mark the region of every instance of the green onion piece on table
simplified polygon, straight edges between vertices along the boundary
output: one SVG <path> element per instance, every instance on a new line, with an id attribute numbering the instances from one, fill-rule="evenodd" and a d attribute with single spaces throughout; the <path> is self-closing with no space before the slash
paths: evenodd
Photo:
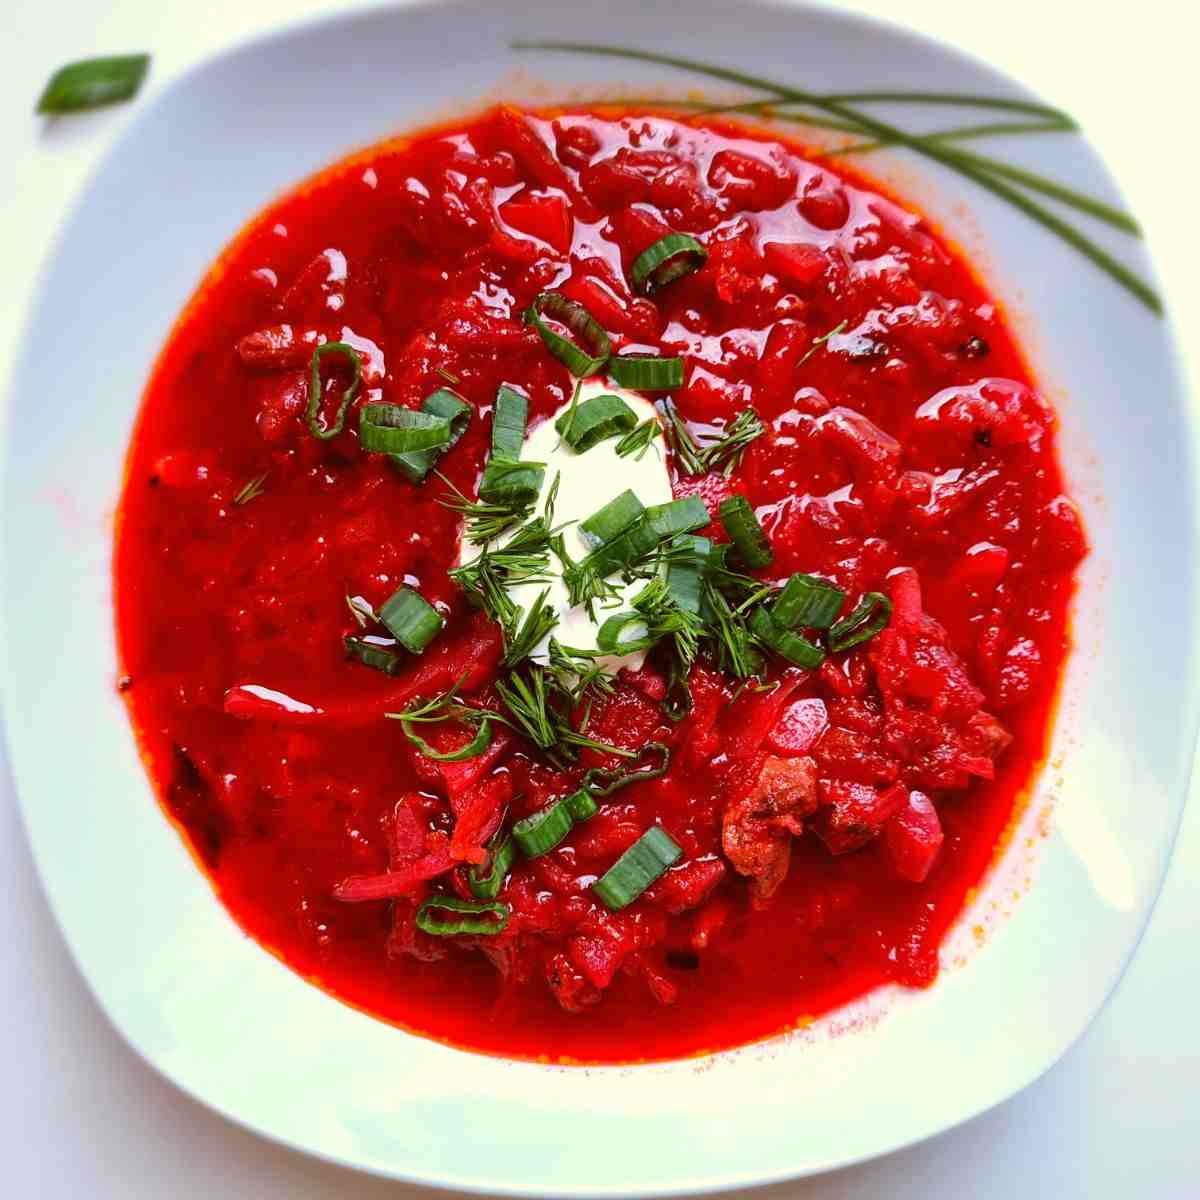
<path id="1" fill-rule="evenodd" d="M 558 418 L 555 427 L 566 442 L 577 453 L 582 454 L 605 439 L 622 435 L 633 430 L 637 424 L 637 416 L 624 400 L 615 395 L 606 394 L 593 397 L 578 406 L 574 406 Z"/>
<path id="2" fill-rule="evenodd" d="M 687 234 L 673 233 L 661 238 L 636 257 L 632 265 L 631 274 L 634 289 L 640 293 L 649 296 L 671 283 L 703 267 L 708 257 L 707 250 L 699 241 Z"/>
<path id="3" fill-rule="evenodd" d="M 659 826 L 653 826 L 642 835 L 592 887 L 592 891 L 612 911 L 620 911 L 635 900 L 681 857 L 683 849 Z"/>
<path id="4" fill-rule="evenodd" d="M 611 357 L 608 361 L 608 372 L 612 379 L 621 386 L 644 391 L 660 391 L 673 390 L 682 386 L 684 379 L 684 365 L 682 357 L 663 357 L 646 354 L 629 354 Z"/>
<path id="5" fill-rule="evenodd" d="M 380 608 L 378 615 L 380 621 L 406 650 L 413 654 L 421 654 L 443 627 L 444 619 L 419 593 L 406 586 L 402 586 Z"/>
<path id="6" fill-rule="evenodd" d="M 342 432 L 348 407 L 358 393 L 361 381 L 362 360 L 360 354 L 347 342 L 324 343 L 315 349 L 311 358 L 306 420 L 310 433 L 320 440 L 330 440 Z M 352 368 L 352 380 L 344 390 L 333 422 L 327 427 L 320 422 L 319 413 L 323 392 L 320 374 L 320 360 L 328 354 L 342 355 Z"/>
<path id="7" fill-rule="evenodd" d="M 584 306 L 559 292 L 547 291 L 536 296 L 524 315 L 525 324 L 534 324 L 546 348 L 566 366 L 570 373 L 578 378 L 593 375 L 601 369 L 611 354 L 611 343 L 607 333 L 595 320 Z M 563 325 L 574 337 L 578 344 L 556 332 L 546 321 L 547 317 Z"/>
<path id="8" fill-rule="evenodd" d="M 427 934 L 444 937 L 462 934 L 479 935 L 495 935 L 501 933 L 508 924 L 510 910 L 507 905 L 494 901 L 471 901 L 452 896 L 432 896 L 425 900 L 416 911 L 415 920 L 417 927 Z"/>
<path id="9" fill-rule="evenodd" d="M 743 563 L 750 569 L 757 569 L 768 566 L 773 560 L 773 551 L 752 507 L 743 495 L 735 495 L 722 501 L 719 507 L 719 518 Z"/>
<path id="10" fill-rule="evenodd" d="M 56 70 L 46 85 L 36 105 L 36 112 L 53 115 L 86 110 L 132 98 L 139 90 L 148 71 L 150 55 L 142 54 L 90 58 L 68 64 Z"/>

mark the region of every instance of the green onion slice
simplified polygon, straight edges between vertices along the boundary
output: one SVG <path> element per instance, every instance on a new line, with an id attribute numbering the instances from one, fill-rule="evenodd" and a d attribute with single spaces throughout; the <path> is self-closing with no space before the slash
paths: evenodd
<path id="1" fill-rule="evenodd" d="M 462 934 L 481 935 L 495 935 L 501 933 L 509 923 L 510 911 L 508 905 L 495 901 L 471 901 L 452 896 L 431 896 L 418 907 L 415 916 L 416 926 L 427 934 L 444 937 Z M 443 913 L 457 914 L 448 918 L 438 915 Z"/>
<path id="2" fill-rule="evenodd" d="M 892 601 L 885 595 L 878 592 L 870 592 L 863 595 L 854 610 L 845 618 L 837 622 L 829 629 L 828 642 L 831 652 L 841 652 L 866 641 L 878 634 L 889 622 L 892 610 Z"/>
<path id="3" fill-rule="evenodd" d="M 526 432 L 528 415 L 528 399 L 521 393 L 506 385 L 502 385 L 498 390 L 493 413 L 492 444 L 492 458 L 515 463 L 519 460 Z"/>
<path id="4" fill-rule="evenodd" d="M 395 455 L 416 451 L 440 450 L 449 445 L 451 436 L 450 421 L 429 412 L 408 409 L 397 405 L 382 403 L 372 403 L 364 406 L 359 415 L 359 439 L 363 450 Z"/>
<path id="5" fill-rule="evenodd" d="M 806 669 L 814 669 L 820 666 L 826 657 L 823 650 L 802 636 L 780 626 L 764 608 L 757 608 L 752 614 L 749 624 L 750 631 L 762 644 L 789 662 Z"/>
<path id="6" fill-rule="evenodd" d="M 748 500 L 740 494 L 724 499 L 719 506 L 719 518 L 740 557 L 748 568 L 756 569 L 768 566 L 773 560 L 773 553 L 768 540 Z"/>
<path id="7" fill-rule="evenodd" d="M 682 856 L 682 848 L 658 825 L 647 830 L 592 887 L 592 890 L 611 911 L 618 911 L 626 907 L 636 899 Z"/>
<path id="8" fill-rule="evenodd" d="M 699 616 L 705 608 L 704 579 L 708 565 L 713 557 L 714 544 L 710 539 L 693 534 L 681 534 L 672 539 L 672 548 L 687 553 L 683 556 L 669 559 L 666 580 L 667 588 L 677 606 L 684 611 Z"/>
<path id="9" fill-rule="evenodd" d="M 439 388 L 424 399 L 422 406 L 423 412 L 445 420 L 449 426 L 449 436 L 445 444 L 436 448 L 391 455 L 391 462 L 409 479 L 416 484 L 422 482 L 442 454 L 456 445 L 466 431 L 472 411 L 471 407 L 456 393 L 446 388 Z"/>
<path id="10" fill-rule="evenodd" d="M 380 608 L 378 618 L 402 646 L 413 654 L 421 654 L 443 627 L 444 619 L 419 593 L 406 586 L 401 586 Z"/>
<path id="11" fill-rule="evenodd" d="M 771 615 L 776 624 L 785 629 L 806 628 L 827 629 L 834 623 L 845 599 L 845 593 L 827 580 L 817 576 L 797 573 L 790 578 L 771 608 Z"/>
<path id="12" fill-rule="evenodd" d="M 692 495 L 648 508 L 643 518 L 662 541 L 711 524 L 711 516 L 703 500 L 698 496 Z"/>
<path id="13" fill-rule="evenodd" d="M 55 114 L 86 110 L 132 98 L 141 87 L 149 67 L 150 55 L 144 54 L 92 58 L 71 63 L 60 68 L 51 76 L 35 106 L 38 113 Z"/>
<path id="14" fill-rule="evenodd" d="M 571 374 L 579 378 L 590 376 L 599 371 L 611 355 L 611 343 L 608 335 L 583 305 L 558 292 L 546 291 L 536 296 L 524 315 L 524 323 L 535 325 L 543 342 L 553 355 L 567 367 Z M 559 334 L 546 323 L 546 316 L 564 325 L 580 344 L 575 343 Z"/>
<path id="15" fill-rule="evenodd" d="M 369 635 L 360 637 L 348 635 L 343 638 L 345 651 L 348 658 L 393 676 L 398 675 L 404 667 L 404 659 L 392 648 L 395 644 L 389 639 L 376 638 Z"/>
<path id="16" fill-rule="evenodd" d="M 660 636 L 647 632 L 645 615 L 636 611 L 626 611 L 607 617 L 597 632 L 597 649 L 606 654 L 625 655 L 648 649 L 660 640 Z M 621 640 L 620 633 L 632 623 L 642 626 L 642 633 L 626 640 Z"/>
<path id="17" fill-rule="evenodd" d="M 518 846 L 527 857 L 537 857 L 547 854 L 560 844 L 573 827 L 574 819 L 566 798 L 559 798 L 541 810 L 517 822 L 513 827 L 512 834 Z"/>
<path id="18" fill-rule="evenodd" d="M 575 822 L 581 822 L 588 819 L 598 811 L 598 805 L 590 793 L 586 789 L 582 788 L 567 797 L 564 802 Z"/>
<path id="19" fill-rule="evenodd" d="M 463 746 L 453 751 L 439 752 L 424 739 L 410 728 L 410 723 L 404 721 L 402 728 L 405 735 L 418 749 L 424 757 L 440 762 L 457 762 L 469 760 L 483 754 L 489 747 L 493 739 L 492 721 L 485 719 L 480 724 L 474 736 Z"/>
<path id="20" fill-rule="evenodd" d="M 491 838 L 486 847 L 488 854 L 486 862 L 486 874 L 480 875 L 476 867 L 472 866 L 467 872 L 467 881 L 471 891 L 478 899 L 493 900 L 498 894 L 516 858 L 516 845 L 512 836 L 501 830 Z"/>
<path id="21" fill-rule="evenodd" d="M 605 796 L 632 784 L 661 777 L 668 769 L 670 758 L 670 748 L 665 742 L 648 742 L 639 752 L 637 761 L 648 760 L 645 766 L 639 767 L 635 764 L 631 767 L 624 765 L 613 769 L 596 767 L 588 769 L 583 776 L 582 785 L 592 796 Z"/>
<path id="22" fill-rule="evenodd" d="M 646 354 L 628 354 L 611 357 L 608 361 L 608 373 L 621 386 L 643 391 L 664 391 L 677 389 L 684 384 L 684 365 L 682 357 L 663 357 Z"/>
<path id="23" fill-rule="evenodd" d="M 624 400 L 617 395 L 606 394 L 592 397 L 579 406 L 574 406 L 558 418 L 555 426 L 560 435 L 576 453 L 582 454 L 603 440 L 630 432 L 637 426 L 637 416 Z"/>
<path id="24" fill-rule="evenodd" d="M 540 494 L 545 475 L 545 464 L 507 461 L 493 457 L 487 463 L 478 487 L 479 498 L 494 504 L 503 504 L 517 507 L 534 503 Z"/>
<path id="25" fill-rule="evenodd" d="M 358 351 L 344 341 L 321 344 L 314 350 L 311 360 L 311 370 L 306 419 L 311 434 L 320 440 L 330 440 L 342 432 L 348 407 L 358 393 L 361 381 L 362 360 Z M 323 393 L 320 375 L 320 359 L 330 353 L 342 355 L 350 364 L 352 371 L 352 380 L 343 393 L 338 405 L 333 423 L 327 427 L 322 425 L 319 414 Z"/>
<path id="26" fill-rule="evenodd" d="M 644 295 L 650 295 L 671 283 L 703 267 L 708 257 L 707 250 L 698 240 L 686 234 L 672 233 L 661 238 L 640 254 L 632 264 L 631 273 L 634 289 Z"/>
<path id="27" fill-rule="evenodd" d="M 646 512 L 645 507 L 632 491 L 627 489 L 579 524 L 579 531 L 584 541 L 592 547 L 611 541 L 628 528 Z"/>

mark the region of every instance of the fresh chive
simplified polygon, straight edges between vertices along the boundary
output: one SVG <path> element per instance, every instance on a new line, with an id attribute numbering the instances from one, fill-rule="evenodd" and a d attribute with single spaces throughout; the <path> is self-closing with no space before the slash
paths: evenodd
<path id="1" fill-rule="evenodd" d="M 359 438 L 362 448 L 369 452 L 385 453 L 394 458 L 412 452 L 439 451 L 450 445 L 451 427 L 448 420 L 431 412 L 413 410 L 389 403 L 369 403 L 362 408 L 359 415 Z"/>
<path id="2" fill-rule="evenodd" d="M 500 829 L 489 841 L 487 847 L 486 874 L 481 875 L 476 867 L 472 866 L 467 872 L 467 881 L 472 894 L 479 899 L 494 900 L 499 893 L 516 857 L 516 843 L 510 834 Z"/>
<path id="3" fill-rule="evenodd" d="M 845 599 L 845 593 L 827 580 L 817 576 L 797 573 L 790 578 L 771 608 L 770 613 L 775 623 L 784 629 L 808 628 L 827 629 L 834 623 Z"/>
<path id="4" fill-rule="evenodd" d="M 633 454 L 635 462 L 640 461 L 660 431 L 661 427 L 656 419 L 650 417 L 620 439 L 616 447 L 616 452 L 619 457 L 626 457 Z"/>
<path id="5" fill-rule="evenodd" d="M 670 747 L 662 742 L 654 741 L 643 745 L 632 765 L 615 768 L 591 767 L 585 773 L 582 780 L 583 788 L 593 796 L 606 796 L 626 786 L 660 777 L 666 773 L 670 760 Z M 648 755 L 657 760 L 642 766 L 637 765 Z"/>
<path id="6" fill-rule="evenodd" d="M 658 825 L 647 830 L 592 887 L 592 890 L 611 911 L 619 911 L 634 901 L 670 867 L 682 856 L 682 848 Z"/>
<path id="7" fill-rule="evenodd" d="M 71 63 L 57 69 L 47 83 L 36 105 L 36 112 L 54 115 L 90 109 L 132 98 L 139 90 L 148 71 L 150 55 L 141 54 L 92 58 Z"/>
<path id="8" fill-rule="evenodd" d="M 750 569 L 758 569 L 770 565 L 774 557 L 767 537 L 761 526 L 753 509 L 745 497 L 739 494 L 723 500 L 719 507 L 719 519 L 743 563 Z"/>
<path id="9" fill-rule="evenodd" d="M 441 895 L 428 897 L 418 908 L 414 919 L 418 928 L 432 936 L 447 937 L 463 934 L 488 936 L 501 933 L 508 924 L 510 910 L 507 905 L 494 901 L 471 901 L 452 896 Z M 438 913 L 458 914 L 448 919 L 439 917 Z"/>
<path id="10" fill-rule="evenodd" d="M 423 412 L 446 421 L 448 425 L 448 437 L 446 442 L 438 447 L 390 455 L 392 463 L 412 482 L 419 483 L 424 480 L 441 455 L 456 445 L 466 431 L 472 410 L 462 397 L 447 388 L 439 388 L 424 399 L 422 406 Z"/>
<path id="11" fill-rule="evenodd" d="M 553 850 L 567 837 L 574 825 L 574 818 L 564 796 L 537 812 L 515 823 L 512 830 L 513 839 L 525 855 L 531 858 L 543 856 Z"/>
<path id="12" fill-rule="evenodd" d="M 402 586 L 383 604 L 378 615 L 380 621 L 404 648 L 413 654 L 421 654 L 441 630 L 445 619 L 418 592 L 406 586 Z"/>
<path id="13" fill-rule="evenodd" d="M 661 238 L 636 257 L 632 265 L 631 275 L 634 288 L 642 294 L 649 296 L 671 283 L 703 267 L 708 257 L 707 250 L 699 241 L 687 234 L 673 233 Z"/>
<path id="14" fill-rule="evenodd" d="M 578 406 L 574 406 L 557 419 L 555 427 L 564 440 L 577 453 L 582 454 L 605 439 L 629 433 L 637 424 L 636 415 L 624 400 L 617 395 L 606 394 L 593 397 Z"/>
<path id="15" fill-rule="evenodd" d="M 624 531 L 645 513 L 645 507 L 633 492 L 627 489 L 579 524 L 579 531 L 585 543 L 593 547 L 612 540 Z"/>
<path id="16" fill-rule="evenodd" d="M 264 493 L 265 489 L 263 485 L 268 476 L 267 471 L 247 481 L 232 499 L 232 504 L 239 506 L 246 504 Z"/>
<path id="17" fill-rule="evenodd" d="M 494 407 L 492 433 L 492 459 L 508 462 L 519 462 L 526 433 L 528 416 L 528 398 L 508 385 L 502 385 L 498 390 Z"/>
<path id="18" fill-rule="evenodd" d="M 668 391 L 681 387 L 684 380 L 684 364 L 681 356 L 666 357 L 648 354 L 633 353 L 609 357 L 607 364 L 608 373 L 620 386 L 643 391 Z"/>
<path id="19" fill-rule="evenodd" d="M 837 622 L 829 629 L 828 642 L 830 651 L 837 653 L 851 648 L 872 638 L 888 624 L 892 610 L 892 601 L 885 595 L 878 592 L 868 592 L 862 596 L 856 607 L 848 616 Z"/>
<path id="20" fill-rule="evenodd" d="M 592 375 L 601 369 L 611 354 L 611 343 L 608 335 L 583 305 L 556 291 L 547 291 L 537 295 L 524 315 L 524 322 L 535 326 L 546 348 L 566 366 L 572 375 L 581 378 Z M 546 321 L 546 316 L 560 323 L 579 341 L 578 345 L 554 331 Z"/>
<path id="21" fill-rule="evenodd" d="M 311 359 L 309 389 L 306 411 L 306 420 L 310 433 L 320 440 L 330 440 L 342 432 L 348 407 L 358 393 L 361 381 L 362 359 L 358 351 L 344 341 L 321 344 L 314 351 Z M 322 424 L 319 415 L 323 392 L 320 374 L 320 361 L 327 354 L 342 355 L 350 365 L 352 372 L 351 382 L 344 390 L 338 405 L 333 423 L 327 427 Z"/>
<path id="22" fill-rule="evenodd" d="M 756 608 L 750 616 L 749 630 L 759 642 L 789 662 L 806 669 L 814 669 L 820 666 L 825 657 L 824 651 L 802 636 L 780 626 L 764 608 Z"/>
<path id="23" fill-rule="evenodd" d="M 392 676 L 398 675 L 404 669 L 404 659 L 393 647 L 397 644 L 391 640 L 367 635 L 362 637 L 347 635 L 343 640 L 345 652 L 348 658 Z"/>

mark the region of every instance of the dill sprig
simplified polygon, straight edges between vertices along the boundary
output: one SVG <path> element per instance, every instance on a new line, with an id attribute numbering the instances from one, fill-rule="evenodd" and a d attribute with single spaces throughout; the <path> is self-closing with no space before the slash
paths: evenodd
<path id="1" fill-rule="evenodd" d="M 736 469 L 747 446 L 766 430 L 754 408 L 747 408 L 738 413 L 720 435 L 701 442 L 694 435 L 669 398 L 665 398 L 658 403 L 665 419 L 665 436 L 675 455 L 677 465 L 684 474 L 694 476 L 706 474 L 723 467 L 726 478 Z"/>
<path id="2" fill-rule="evenodd" d="M 633 455 L 635 462 L 640 461 L 662 428 L 656 418 L 649 418 L 637 426 L 617 442 L 615 449 L 618 457 L 625 457 Z"/>
<path id="3" fill-rule="evenodd" d="M 269 472 L 264 472 L 247 481 L 232 499 L 232 504 L 240 506 L 248 503 L 265 492 L 264 484 Z"/>
<path id="4" fill-rule="evenodd" d="M 533 504 L 515 497 L 511 500 L 497 501 L 472 500 L 465 495 L 441 472 L 435 472 L 451 491 L 450 498 L 439 498 L 438 503 L 464 517 L 469 540 L 478 544 L 486 544 L 514 525 L 526 520 L 533 511 Z"/>

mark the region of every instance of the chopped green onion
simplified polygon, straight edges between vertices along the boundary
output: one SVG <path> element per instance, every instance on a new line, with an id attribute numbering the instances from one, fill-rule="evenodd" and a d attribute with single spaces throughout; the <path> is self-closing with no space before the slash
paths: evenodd
<path id="1" fill-rule="evenodd" d="M 265 472 L 248 480 L 232 499 L 232 504 L 239 506 L 246 504 L 264 493 L 265 489 L 264 484 L 269 472 Z"/>
<path id="2" fill-rule="evenodd" d="M 455 936 L 460 934 L 481 935 L 495 935 L 501 933 L 508 924 L 510 910 L 507 905 L 494 901 L 471 901 L 445 895 L 428 897 L 418 908 L 415 915 L 415 924 L 425 933 L 441 937 Z M 455 918 L 444 919 L 437 916 L 438 912 L 458 914 Z"/>
<path id="3" fill-rule="evenodd" d="M 451 434 L 450 421 L 429 412 L 413 410 L 387 403 L 369 403 L 359 413 L 359 440 L 364 450 L 392 455 L 442 449 L 449 445 Z"/>
<path id="4" fill-rule="evenodd" d="M 635 522 L 646 512 L 645 507 L 633 492 L 627 489 L 579 524 L 579 531 L 585 542 L 592 547 L 611 541 Z"/>
<path id="5" fill-rule="evenodd" d="M 528 399 L 521 393 L 506 385 L 502 385 L 498 390 L 494 408 L 492 434 L 492 458 L 514 463 L 519 461 L 526 432 L 528 415 Z"/>
<path id="6" fill-rule="evenodd" d="M 558 292 L 546 291 L 536 296 L 522 318 L 526 324 L 534 324 L 543 342 L 553 355 L 565 365 L 572 375 L 580 378 L 592 375 L 599 371 L 611 354 L 611 343 L 608 335 L 583 305 Z M 545 315 L 559 322 L 571 332 L 584 349 L 557 333 L 544 320 Z"/>
<path id="7" fill-rule="evenodd" d="M 539 811 L 517 822 L 513 827 L 512 834 L 518 846 L 527 857 L 537 857 L 547 854 L 555 848 L 566 838 L 574 824 L 571 808 L 563 796 Z"/>
<path id="8" fill-rule="evenodd" d="M 611 911 L 618 911 L 626 907 L 636 899 L 683 855 L 682 848 L 658 825 L 647 830 L 592 887 L 592 890 Z"/>
<path id="9" fill-rule="evenodd" d="M 708 562 L 715 544 L 709 539 L 693 534 L 680 534 L 672 540 L 672 549 L 687 551 L 686 556 L 676 556 L 669 559 L 666 580 L 667 587 L 677 607 L 698 617 L 704 609 L 704 598 L 703 583 Z"/>
<path id="10" fill-rule="evenodd" d="M 419 483 L 423 481 L 442 453 L 448 451 L 460 440 L 468 425 L 472 409 L 460 396 L 447 388 L 439 388 L 426 397 L 422 405 L 422 411 L 447 421 L 449 428 L 449 437 L 445 444 L 436 448 L 391 455 L 391 462 L 412 482 Z"/>
<path id="11" fill-rule="evenodd" d="M 660 639 L 660 635 L 648 629 L 646 616 L 642 612 L 626 611 L 608 617 L 599 628 L 596 641 L 597 649 L 606 654 L 626 655 L 650 648 Z M 621 640 L 620 635 L 623 629 L 630 624 L 642 625 L 642 634 L 627 640 Z"/>
<path id="12" fill-rule="evenodd" d="M 486 465 L 478 489 L 480 498 L 491 503 L 519 507 L 532 505 L 540 494 L 545 476 L 545 464 L 509 461 L 492 457 Z"/>
<path id="13" fill-rule="evenodd" d="M 404 659 L 391 647 L 395 645 L 390 639 L 375 638 L 369 635 L 361 637 L 348 635 L 343 638 L 345 651 L 349 658 L 390 675 L 398 675 L 404 667 Z"/>
<path id="14" fill-rule="evenodd" d="M 626 402 L 618 396 L 610 394 L 594 396 L 577 407 L 573 407 L 557 419 L 555 427 L 567 444 L 577 453 L 582 454 L 605 439 L 629 432 L 638 424 L 636 415 Z"/>
<path id="15" fill-rule="evenodd" d="M 694 238 L 686 234 L 672 233 L 661 238 L 634 259 L 631 270 L 632 281 L 636 291 L 648 296 L 675 281 L 703 267 L 708 255 L 704 246 Z"/>
<path id="16" fill-rule="evenodd" d="M 820 666 L 826 656 L 823 650 L 802 636 L 780 626 L 764 608 L 758 608 L 752 613 L 749 623 L 750 632 L 766 647 L 793 664 L 808 669 L 814 669 Z"/>
<path id="17" fill-rule="evenodd" d="M 620 440 L 615 448 L 618 457 L 634 456 L 634 460 L 639 462 L 662 429 L 656 418 L 648 418 Z"/>
<path id="18" fill-rule="evenodd" d="M 833 652 L 841 652 L 868 640 L 881 631 L 889 622 L 892 610 L 892 601 L 885 595 L 878 592 L 870 592 L 863 595 L 853 612 L 830 628 L 828 638 L 829 649 Z"/>
<path id="19" fill-rule="evenodd" d="M 471 891 L 478 899 L 491 900 L 497 896 L 516 858 L 516 844 L 511 836 L 500 829 L 487 844 L 488 857 L 486 863 L 487 873 L 481 876 L 473 865 L 467 872 L 467 881 Z"/>
<path id="20" fill-rule="evenodd" d="M 370 602 L 361 596 L 351 596 L 347 593 L 345 597 L 346 604 L 353 618 L 360 628 L 366 628 L 369 624 L 379 620 Z"/>
<path id="21" fill-rule="evenodd" d="M 311 360 L 311 371 L 306 412 L 306 420 L 311 434 L 320 440 L 330 440 L 342 432 L 348 407 L 358 393 L 361 381 L 362 360 L 358 351 L 344 341 L 321 344 L 314 350 Z M 319 413 L 323 392 L 320 375 L 320 361 L 323 356 L 330 353 L 339 354 L 346 358 L 352 369 L 352 380 L 345 389 L 338 405 L 333 423 L 327 427 L 321 425 Z"/>
<path id="22" fill-rule="evenodd" d="M 401 586 L 380 608 L 378 618 L 404 648 L 413 654 L 421 654 L 443 627 L 444 619 L 419 593 L 406 586 Z"/>
<path id="23" fill-rule="evenodd" d="M 493 739 L 492 722 L 486 719 L 482 720 L 475 734 L 467 743 L 455 750 L 446 752 L 439 752 L 424 739 L 410 728 L 408 723 L 401 718 L 403 731 L 408 740 L 413 743 L 424 757 L 440 762 L 457 762 L 469 760 L 483 754 L 490 746 Z M 451 719 L 448 713 L 447 719 Z"/>
<path id="24" fill-rule="evenodd" d="M 758 569 L 769 565 L 773 560 L 773 554 L 768 539 L 747 499 L 739 494 L 723 500 L 719 507 L 719 518 L 743 563 L 750 569 Z"/>
<path id="25" fill-rule="evenodd" d="M 805 628 L 826 629 L 833 624 L 845 599 L 845 593 L 828 581 L 818 576 L 797 573 L 790 578 L 771 608 L 770 613 L 776 624 L 785 629 Z"/>
<path id="26" fill-rule="evenodd" d="M 628 785 L 661 777 L 668 769 L 670 758 L 670 748 L 665 742 L 648 742 L 638 753 L 638 761 L 649 755 L 658 756 L 659 761 L 640 768 L 635 765 L 632 769 L 624 767 L 610 768 L 592 767 L 585 772 L 582 782 L 584 789 L 594 796 L 605 796 Z"/>
<path id="27" fill-rule="evenodd" d="M 141 87 L 148 69 L 151 56 L 143 54 L 92 58 L 71 63 L 56 70 L 46 85 L 37 103 L 36 111 L 40 113 L 57 114 L 90 109 L 132 98 Z"/>
<path id="28" fill-rule="evenodd" d="M 705 526 L 711 523 L 711 516 L 703 500 L 696 494 L 647 508 L 644 519 L 660 540 L 666 540 Z"/>
<path id="29" fill-rule="evenodd" d="M 611 357 L 608 361 L 608 373 L 621 386 L 644 391 L 663 391 L 676 389 L 682 386 L 684 379 L 684 365 L 682 357 L 664 357 L 646 354 L 629 354 Z"/>
<path id="30" fill-rule="evenodd" d="M 582 788 L 566 798 L 565 803 L 576 823 L 581 822 L 588 819 L 598 811 L 598 805 L 590 793 Z"/>

